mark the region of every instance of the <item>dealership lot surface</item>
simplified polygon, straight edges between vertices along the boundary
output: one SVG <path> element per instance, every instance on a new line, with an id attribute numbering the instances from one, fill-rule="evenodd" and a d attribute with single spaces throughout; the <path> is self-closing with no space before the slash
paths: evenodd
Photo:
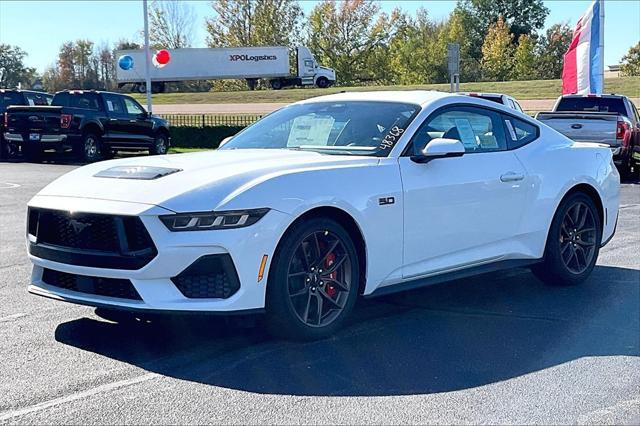
<path id="1" fill-rule="evenodd" d="M 25 207 L 27 200 L 47 183 L 75 165 L 0 163 L 0 412 L 0 423 L 186 423 L 515 423 L 640 423 L 640 183 L 623 183 L 618 233 L 601 253 L 598 265 L 585 285 L 573 288 L 546 288 L 525 269 L 496 273 L 385 298 L 360 302 L 348 327 L 330 340 L 305 344 L 277 341 L 268 337 L 261 328 L 247 329 L 229 325 L 219 318 L 186 317 L 144 326 L 125 326 L 98 319 L 90 308 L 50 301 L 26 293 L 30 270 L 24 247 Z"/>

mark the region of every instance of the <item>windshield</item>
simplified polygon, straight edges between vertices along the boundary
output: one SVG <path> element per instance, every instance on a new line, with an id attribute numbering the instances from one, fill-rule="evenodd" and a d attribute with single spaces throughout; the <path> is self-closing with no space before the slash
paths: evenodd
<path id="1" fill-rule="evenodd" d="M 390 151 L 420 109 L 418 105 L 393 102 L 359 101 L 322 102 L 294 105 L 279 110 L 269 115 L 242 131 L 220 149 L 292 149 L 316 151 L 331 154 L 386 156 Z"/>

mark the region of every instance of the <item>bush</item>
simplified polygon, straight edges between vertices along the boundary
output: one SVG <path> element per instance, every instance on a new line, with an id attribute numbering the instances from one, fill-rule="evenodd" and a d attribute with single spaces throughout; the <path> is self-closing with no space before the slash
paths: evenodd
<path id="1" fill-rule="evenodd" d="M 183 148 L 204 148 L 213 149 L 217 148 L 222 140 L 227 137 L 234 135 L 245 127 L 239 126 L 224 126 L 202 127 L 196 127 L 180 126 L 170 128 L 171 138 L 171 146 Z"/>

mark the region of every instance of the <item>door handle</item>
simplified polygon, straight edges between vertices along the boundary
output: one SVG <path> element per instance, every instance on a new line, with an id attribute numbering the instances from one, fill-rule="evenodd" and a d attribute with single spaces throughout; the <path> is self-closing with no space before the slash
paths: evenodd
<path id="1" fill-rule="evenodd" d="M 128 121 L 131 123 L 135 123 L 138 121 L 134 119 L 132 119 Z"/>
<path id="2" fill-rule="evenodd" d="M 519 181 L 524 179 L 524 175 L 513 172 L 508 172 L 500 176 L 500 180 L 503 182 L 510 182 Z"/>
<path id="3" fill-rule="evenodd" d="M 110 118 L 109 121 L 114 122 L 118 120 L 115 118 Z"/>

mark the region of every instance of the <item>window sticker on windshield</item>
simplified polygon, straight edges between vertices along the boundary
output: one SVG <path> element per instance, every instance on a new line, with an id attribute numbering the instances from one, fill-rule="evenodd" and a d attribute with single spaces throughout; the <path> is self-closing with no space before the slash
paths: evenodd
<path id="1" fill-rule="evenodd" d="M 385 136 L 379 146 L 379 149 L 384 150 L 393 147 L 404 131 L 405 130 L 397 126 L 393 126 Z"/>
<path id="2" fill-rule="evenodd" d="M 477 148 L 477 143 L 476 138 L 471 124 L 468 119 L 459 118 L 454 120 L 459 135 L 463 144 L 467 148 Z"/>
<path id="3" fill-rule="evenodd" d="M 107 104 L 109 112 L 110 111 L 114 111 L 114 109 L 112 101 L 108 100 L 107 99 Z"/>
<path id="4" fill-rule="evenodd" d="M 35 106 L 35 104 L 34 100 L 30 98 L 29 100 L 28 98 L 28 102 L 29 106 Z"/>
<path id="5" fill-rule="evenodd" d="M 298 147 L 302 145 L 317 146 L 326 146 L 335 120 L 333 117 L 325 117 L 311 116 L 307 115 L 298 117 L 293 120 L 293 124 L 287 142 L 287 147 Z"/>

